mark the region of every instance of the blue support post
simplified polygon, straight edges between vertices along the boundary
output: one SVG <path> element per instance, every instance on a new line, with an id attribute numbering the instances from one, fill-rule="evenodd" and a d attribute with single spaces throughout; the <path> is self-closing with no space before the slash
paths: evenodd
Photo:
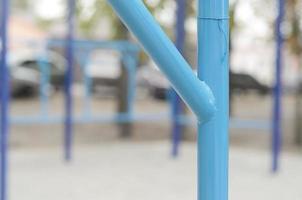
<path id="1" fill-rule="evenodd" d="M 144 4 L 141 0 L 133 0 L 129 1 L 121 0 L 107 0 L 122 20 L 137 38 L 144 48 L 146 52 L 150 55 L 161 70 L 172 84 L 174 88 L 183 99 L 190 107 L 197 117 L 200 122 L 208 121 L 213 115 L 216 109 L 214 96 L 206 83 L 198 79 L 189 65 L 185 60 L 171 41 L 156 22 Z"/>
<path id="2" fill-rule="evenodd" d="M 278 0 L 278 15 L 276 21 L 276 61 L 275 78 L 276 76 L 274 91 L 274 100 L 273 115 L 272 120 L 273 118 L 272 137 L 272 152 L 273 156 L 272 163 L 272 170 L 273 172 L 277 172 L 279 167 L 279 160 L 282 142 L 282 132 L 281 117 L 282 109 L 281 111 L 282 97 L 282 60 L 283 62 L 282 55 L 283 42 L 282 29 L 282 23 L 284 18 L 285 6 L 285 1 L 283 0 Z"/>
<path id="3" fill-rule="evenodd" d="M 41 114 L 44 118 L 45 117 L 49 116 L 49 96 L 48 92 L 49 92 L 51 67 L 48 61 L 47 55 L 47 51 L 43 49 L 43 57 L 42 55 L 39 59 L 39 68 L 41 73 L 40 74 L 40 89 L 39 93 L 40 97 Z"/>
<path id="4" fill-rule="evenodd" d="M 70 161 L 72 157 L 72 153 L 73 131 L 73 105 L 72 90 L 73 78 L 74 54 L 73 50 L 74 50 L 73 46 L 74 46 L 73 42 L 74 38 L 74 18 L 75 4 L 75 0 L 68 0 L 68 13 L 67 20 L 68 26 L 67 24 L 68 30 L 66 44 L 66 49 L 67 65 L 65 81 L 65 121 L 64 144 L 64 157 L 66 161 Z"/>
<path id="5" fill-rule="evenodd" d="M 172 91 L 172 155 L 173 157 L 177 157 L 179 152 L 179 146 L 181 139 L 183 131 L 183 127 L 184 125 L 179 122 L 179 116 L 183 114 L 183 106 L 182 102 L 180 98 L 175 91 Z M 185 28 L 186 6 L 186 0 L 177 0 L 176 21 L 176 39 L 175 44 L 178 50 L 183 54 L 184 47 L 185 41 Z"/>
<path id="6" fill-rule="evenodd" d="M 9 102 L 10 98 L 9 81 L 9 70 L 7 64 L 7 35 L 8 29 L 9 7 L 9 0 L 1 0 L 0 34 L 1 40 L 0 46 L 1 50 L 0 65 L 0 90 L 1 106 L 0 139 L 1 148 L 0 151 L 0 156 L 1 161 L 0 170 L 0 200 L 7 200 L 8 184 L 8 146 L 9 124 Z"/>
<path id="7" fill-rule="evenodd" d="M 145 49 L 168 78 L 176 90 L 197 116 L 199 122 L 198 145 L 198 200 L 228 200 L 228 194 L 228 106 L 229 69 L 228 64 L 229 59 L 228 0 L 199 0 L 199 15 L 198 19 L 199 35 L 199 71 L 198 73 L 201 80 L 198 79 L 188 64 L 156 23 L 146 8 L 141 0 L 134 0 L 130 1 L 120 0 L 108 0 L 111 5 L 126 25 L 138 39 Z M 211 91 L 205 83 L 208 83 L 213 92 L 214 98 Z M 217 101 L 215 104 L 215 97 Z"/>
<path id="8" fill-rule="evenodd" d="M 89 62 L 90 62 L 89 54 L 91 54 L 91 50 L 89 49 L 85 49 L 85 52 L 80 55 L 79 54 L 81 66 L 83 75 L 84 83 L 84 87 L 85 93 L 83 99 L 84 103 L 83 108 L 83 112 L 84 116 L 89 117 L 92 115 L 92 100 L 91 102 L 92 96 L 92 80 L 88 73 Z"/>
<path id="9" fill-rule="evenodd" d="M 199 0 L 198 9 L 199 7 L 198 18 L 198 76 L 209 85 L 214 95 L 216 102 L 217 111 L 211 121 L 203 124 L 198 123 L 198 200 L 228 200 L 228 139 L 229 103 L 229 29 L 228 0 Z"/>

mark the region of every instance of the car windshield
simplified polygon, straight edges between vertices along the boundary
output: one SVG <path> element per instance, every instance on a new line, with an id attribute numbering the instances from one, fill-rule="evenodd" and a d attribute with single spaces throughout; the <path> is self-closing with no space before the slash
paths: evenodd
<path id="1" fill-rule="evenodd" d="M 50 67 L 51 71 L 54 73 L 58 72 L 59 70 L 57 66 L 50 62 L 41 61 L 33 60 L 27 60 L 29 61 L 25 61 L 20 64 L 20 66 L 25 68 L 32 69 L 39 71 L 40 71 L 40 70 L 43 64 L 44 65 L 48 67 Z"/>

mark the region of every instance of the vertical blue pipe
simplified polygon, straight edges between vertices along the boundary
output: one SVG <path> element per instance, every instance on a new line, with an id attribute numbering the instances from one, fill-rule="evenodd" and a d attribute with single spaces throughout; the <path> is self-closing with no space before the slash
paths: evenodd
<path id="1" fill-rule="evenodd" d="M 281 149 L 282 141 L 282 135 L 281 115 L 282 85 L 282 76 L 281 78 L 282 70 L 282 53 L 283 43 L 282 30 L 281 32 L 282 27 L 282 23 L 284 18 L 284 14 L 285 4 L 284 0 L 278 0 L 278 15 L 276 21 L 276 63 L 275 78 L 276 76 L 274 91 L 274 100 L 273 115 L 272 140 L 272 152 L 273 156 L 272 161 L 272 170 L 273 172 L 277 172 L 279 167 L 279 157 Z"/>
<path id="2" fill-rule="evenodd" d="M 173 89 L 172 96 L 172 155 L 173 157 L 177 157 L 179 153 L 179 146 L 183 130 L 183 125 L 179 123 L 179 117 L 183 112 L 182 102 L 180 98 L 174 90 Z M 175 44 L 180 53 L 184 54 L 183 53 L 185 41 L 185 26 L 186 4 L 186 0 L 177 0 L 176 3 L 177 3 L 176 18 L 176 31 L 175 29 L 176 37 Z"/>
<path id="3" fill-rule="evenodd" d="M 49 97 L 48 93 L 50 82 L 50 65 L 48 61 L 47 55 L 47 51 L 43 49 L 43 56 L 40 57 L 38 62 L 40 70 L 40 89 L 39 94 L 40 92 L 40 98 L 41 114 L 43 117 L 47 117 L 48 116 L 49 108 Z"/>
<path id="4" fill-rule="evenodd" d="M 86 117 L 90 117 L 92 113 L 92 104 L 91 100 L 92 96 L 92 80 L 88 73 L 88 70 L 90 59 L 91 50 L 85 49 L 85 52 L 80 54 L 80 59 L 82 70 L 84 82 L 84 88 L 85 92 L 83 100 L 84 100 L 83 113 Z"/>
<path id="5" fill-rule="evenodd" d="M 199 123 L 198 128 L 198 200 L 228 200 L 228 142 L 229 100 L 229 43 L 228 0 L 199 0 L 198 27 L 198 74 L 199 78 L 207 83 L 213 92 L 216 101 L 217 111 L 214 117 L 208 122 L 203 124 Z"/>
<path id="6" fill-rule="evenodd" d="M 1 98 L 1 108 L 0 137 L 1 147 L 0 151 L 1 155 L 0 160 L 1 158 L 0 181 L 0 200 L 7 200 L 8 185 L 7 181 L 8 177 L 8 145 L 9 123 L 9 102 L 10 98 L 9 83 L 9 70 L 7 64 L 7 36 L 9 9 L 9 0 L 1 0 L 1 16 L 0 20 L 1 26 L 0 25 L 1 46 L 0 69 L 0 80 L 1 88 L 0 86 Z"/>
<path id="7" fill-rule="evenodd" d="M 68 0 L 67 11 L 68 9 L 67 24 L 68 30 L 66 44 L 66 49 L 67 65 L 65 81 L 65 118 L 64 151 L 64 156 L 66 161 L 70 161 L 72 157 L 72 153 L 73 131 L 73 121 L 72 117 L 73 113 L 73 105 L 72 92 L 73 74 L 74 58 L 73 54 L 74 26 L 74 18 L 75 4 L 75 0 Z"/>

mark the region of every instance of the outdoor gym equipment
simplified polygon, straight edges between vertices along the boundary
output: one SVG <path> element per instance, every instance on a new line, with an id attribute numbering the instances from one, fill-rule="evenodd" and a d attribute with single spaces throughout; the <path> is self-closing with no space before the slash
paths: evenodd
<path id="1" fill-rule="evenodd" d="M 1 107 L 0 134 L 0 165 L 0 200 L 7 200 L 7 179 L 8 173 L 7 169 L 8 169 L 7 163 L 8 159 L 8 154 L 7 150 L 8 146 L 9 120 L 8 112 L 9 106 L 9 77 L 7 63 L 7 34 L 8 30 L 7 28 L 9 12 L 9 0 L 2 0 L 0 10 L 1 8 L 0 15 L 1 13 L 0 20 L 0 38 L 1 36 L 0 45 L 1 50 L 0 65 L 0 97 Z"/>
<path id="2" fill-rule="evenodd" d="M 74 63 L 73 45 L 74 36 L 75 18 L 74 14 L 75 6 L 75 0 L 68 0 L 68 13 L 67 15 L 68 29 L 66 41 L 66 47 L 67 67 L 65 81 L 65 115 L 64 137 L 65 156 L 65 160 L 68 161 L 71 159 L 72 146 L 73 134 L 73 123 L 72 119 L 73 111 L 72 87 L 73 80 L 74 73 L 73 75 Z"/>
<path id="3" fill-rule="evenodd" d="M 276 37 L 276 55 L 275 80 L 274 89 L 273 106 L 271 120 L 268 122 L 261 120 L 247 120 L 231 118 L 230 121 L 230 128 L 244 129 L 265 130 L 269 130 L 271 133 L 271 143 L 272 149 L 271 153 L 272 157 L 272 163 L 271 167 L 273 172 L 277 172 L 279 167 L 280 154 L 282 143 L 282 93 L 282 60 L 283 38 L 281 28 L 284 18 L 284 0 L 278 0 L 278 15 L 276 19 L 276 29 L 275 33 Z M 177 95 L 173 94 L 171 102 L 172 102 L 172 156 L 178 156 L 179 150 L 179 146 L 184 129 L 183 130 L 183 125 L 190 125 L 195 122 L 195 120 L 185 116 L 184 117 L 181 105 L 181 101 L 179 100 Z M 183 50 L 184 41 L 185 5 L 185 0 L 177 0 L 176 25 L 176 45 L 182 53 Z"/>
<path id="4" fill-rule="evenodd" d="M 173 91 L 171 96 L 172 122 L 172 155 L 173 157 L 177 157 L 179 152 L 179 144 L 181 140 L 184 125 L 180 123 L 179 122 L 178 116 L 182 115 L 184 111 L 183 104 L 180 98 L 175 91 Z M 185 30 L 186 8 L 186 0 L 177 0 L 176 3 L 177 3 L 177 7 L 175 15 L 176 15 L 176 20 L 175 33 L 176 37 L 175 41 L 175 45 L 177 48 L 182 54 L 184 57 L 185 35 L 186 31 Z"/>
<path id="5" fill-rule="evenodd" d="M 228 20 L 228 0 L 199 0 L 198 28 L 199 48 L 199 67 L 198 76 L 202 80 L 198 80 L 189 66 L 150 15 L 141 0 L 108 0 L 125 23 L 141 42 L 145 49 L 161 68 L 172 83 L 174 87 L 197 116 L 199 129 L 198 138 L 198 167 L 199 173 L 198 177 L 199 183 L 198 189 L 199 193 L 198 200 L 227 200 L 228 142 Z M 1 41 L 1 61 L 0 65 L 1 97 L 1 167 L 0 171 L 1 181 L 1 200 L 7 200 L 7 147 L 9 116 L 8 118 L 9 100 L 9 77 L 6 62 L 7 40 L 7 23 L 9 7 L 9 0 L 1 0 L 1 27 L 0 31 Z M 279 13 L 276 25 L 277 44 L 276 61 L 276 78 L 274 109 L 272 142 L 273 158 L 273 171 L 278 170 L 278 160 L 281 142 L 281 97 L 282 89 L 281 85 L 282 45 L 281 25 L 284 15 L 284 0 L 279 0 Z M 71 157 L 72 127 L 73 121 L 71 117 L 73 113 L 71 92 L 73 75 L 74 21 L 73 11 L 75 7 L 74 0 L 68 0 L 69 9 L 68 20 L 69 24 L 67 42 L 67 49 L 68 67 L 66 79 L 65 124 L 65 157 L 68 161 Z"/>
<path id="6" fill-rule="evenodd" d="M 76 114 L 71 115 L 74 123 L 90 123 L 101 122 L 106 123 L 110 122 L 131 121 L 130 117 L 130 113 L 133 113 L 133 108 L 135 92 L 135 74 L 137 66 L 137 62 L 139 49 L 137 45 L 128 41 L 110 41 L 88 40 L 73 39 L 73 53 L 75 56 L 75 61 L 81 65 L 81 75 L 84 81 L 84 85 L 83 108 L 81 113 L 76 115 Z M 110 50 L 119 52 L 123 65 L 131 78 L 127 86 L 129 91 L 129 93 L 127 97 L 129 102 L 129 110 L 124 113 L 111 115 L 104 113 L 93 113 L 92 110 L 91 104 L 93 93 L 92 95 L 91 87 L 92 81 L 87 72 L 90 57 L 92 52 L 100 49 L 105 50 Z M 10 120 L 12 124 L 24 125 L 40 123 L 41 124 L 54 124 L 64 121 L 64 117 L 58 114 L 51 112 L 50 107 L 51 101 L 50 103 L 48 91 L 50 82 L 51 65 L 49 65 L 50 59 L 48 53 L 49 49 L 64 49 L 66 45 L 66 40 L 56 39 L 44 41 L 20 41 L 25 45 L 29 45 L 36 49 L 42 49 L 38 57 L 38 64 L 41 72 L 40 79 L 40 88 L 39 92 L 40 98 L 40 108 L 37 112 L 30 115 L 11 115 Z"/>
<path id="7" fill-rule="evenodd" d="M 228 1 L 222 0 L 199 0 L 198 9 L 199 7 L 198 22 L 199 54 L 198 75 L 202 81 L 199 81 L 187 63 L 172 43 L 156 23 L 151 15 L 140 0 L 125 1 L 123 0 L 108 0 L 116 12 L 141 43 L 146 51 L 154 60 L 171 82 L 173 86 L 176 90 L 197 116 L 199 129 L 198 134 L 198 200 L 224 200 L 228 199 L 228 94 L 228 77 L 229 73 L 228 64 Z"/>
<path id="8" fill-rule="evenodd" d="M 228 0 L 199 0 L 198 26 L 199 52 L 198 76 L 201 80 L 197 78 L 187 63 L 158 25 L 145 7 L 141 0 L 108 0 L 124 22 L 139 40 L 146 50 L 170 80 L 176 90 L 197 116 L 199 129 L 198 138 L 198 200 L 228 200 L 228 194 L 228 81 Z M 9 9 L 8 0 L 1 0 L 1 27 L 0 31 L 1 41 L 1 64 L 0 68 L 1 94 L 1 161 L 0 177 L 1 191 L 0 200 L 7 200 L 7 147 L 9 118 L 8 114 L 9 104 L 9 77 L 6 62 L 7 40 L 7 22 Z M 73 34 L 74 24 L 73 12 L 75 5 L 73 0 L 68 0 L 69 10 L 68 18 L 69 26 L 69 33 L 67 39 L 68 70 L 66 81 L 66 99 L 65 104 L 66 108 L 65 125 L 65 157 L 68 161 L 71 157 L 72 127 L 72 100 L 71 96 L 73 59 L 74 38 Z M 275 105 L 273 152 L 274 152 L 273 169 L 277 170 L 281 139 L 281 130 L 280 123 L 281 113 L 280 109 L 281 99 L 281 50 L 282 44 L 281 25 L 284 14 L 284 0 L 279 0 L 279 16 L 276 24 L 277 42 L 276 70 Z"/>
<path id="9" fill-rule="evenodd" d="M 226 200 L 228 196 L 228 111 L 228 7 L 228 0 L 200 0 L 198 5 L 199 9 L 198 21 L 199 33 L 199 66 L 198 79 L 188 64 L 152 17 L 141 0 L 108 0 L 121 18 L 142 44 L 145 49 L 158 65 L 171 82 L 173 86 L 183 99 L 190 107 L 197 117 L 199 129 L 198 137 L 198 200 Z M 6 63 L 6 32 L 8 12 L 8 0 L 1 0 L 2 4 L 1 29 L 1 39 L 2 43 L 1 60 L 1 141 L 1 200 L 7 200 L 7 149 L 9 93 L 8 90 L 8 73 Z M 65 157 L 68 161 L 71 157 L 72 131 L 72 101 L 71 92 L 73 76 L 72 72 L 73 66 L 73 40 L 74 18 L 72 10 L 74 10 L 75 4 L 75 0 L 68 0 L 69 12 L 68 16 L 69 28 L 67 39 L 67 48 L 68 68 L 66 75 L 65 125 Z"/>
<path id="10" fill-rule="evenodd" d="M 284 19 L 285 9 L 285 0 L 278 0 L 278 15 L 276 21 L 276 28 L 275 32 L 276 36 L 276 63 L 275 78 L 276 76 L 274 91 L 274 104 L 273 111 L 272 144 L 272 152 L 273 156 L 272 163 L 272 168 L 273 172 L 277 172 L 279 167 L 279 161 L 280 153 L 282 142 L 282 126 L 281 124 L 282 112 L 281 108 L 282 102 L 281 103 L 282 97 L 282 61 L 283 61 L 282 56 L 283 43 L 282 24 Z"/>

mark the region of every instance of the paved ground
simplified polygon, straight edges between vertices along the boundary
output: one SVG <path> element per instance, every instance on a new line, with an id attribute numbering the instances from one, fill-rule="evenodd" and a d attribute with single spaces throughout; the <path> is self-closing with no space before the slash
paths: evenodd
<path id="1" fill-rule="evenodd" d="M 181 159 L 174 160 L 169 157 L 170 144 L 167 142 L 170 135 L 169 119 L 158 122 L 145 122 L 135 123 L 132 138 L 122 142 L 119 138 L 119 130 L 115 124 L 106 124 L 96 123 L 75 125 L 75 160 L 70 164 L 63 164 L 62 159 L 62 132 L 63 128 L 61 124 L 39 125 L 35 124 L 26 126 L 13 124 L 10 137 L 11 156 L 10 161 L 10 200 L 99 200 L 183 200 L 196 199 L 196 154 L 195 150 L 196 126 L 187 127 L 185 138 L 187 142 L 183 147 Z M 269 172 L 270 164 L 270 130 L 244 129 L 231 129 L 230 180 L 230 200 L 302 200 L 302 151 L 293 146 L 294 108 L 293 98 L 287 96 L 284 100 L 284 118 L 283 125 L 284 135 L 282 167 L 280 174 L 274 176 Z M 241 96 L 235 97 L 234 117 L 246 119 L 269 120 L 271 113 L 271 97 Z M 39 106 L 37 99 L 15 100 L 12 105 L 12 114 L 17 115 L 30 116 L 38 112 Z M 135 107 L 138 112 L 158 112 L 169 111 L 169 108 L 165 102 L 138 99 Z M 113 113 L 115 109 L 114 99 L 110 98 L 104 99 L 95 98 L 92 103 L 94 112 L 103 113 Z M 51 98 L 50 112 L 57 114 L 62 113 L 63 104 L 62 97 L 55 96 Z M 78 115 L 81 111 L 83 101 L 79 98 L 75 98 L 75 108 Z"/>
<path id="2" fill-rule="evenodd" d="M 169 142 L 109 142 L 96 145 L 82 146 L 75 148 L 75 160 L 69 164 L 61 163 L 61 153 L 55 148 L 16 149 L 12 151 L 10 166 L 10 194 L 11 200 L 94 200 L 98 199 L 111 200 L 160 200 L 183 200 L 196 199 L 196 152 L 194 143 L 185 143 L 181 156 L 178 160 L 174 160 L 169 157 Z M 230 161 L 230 200 L 302 200 L 301 186 L 302 182 L 302 156 L 294 154 L 285 154 L 283 158 L 282 171 L 277 175 L 269 174 L 269 155 L 263 150 L 249 150 L 239 147 L 231 148 Z"/>

